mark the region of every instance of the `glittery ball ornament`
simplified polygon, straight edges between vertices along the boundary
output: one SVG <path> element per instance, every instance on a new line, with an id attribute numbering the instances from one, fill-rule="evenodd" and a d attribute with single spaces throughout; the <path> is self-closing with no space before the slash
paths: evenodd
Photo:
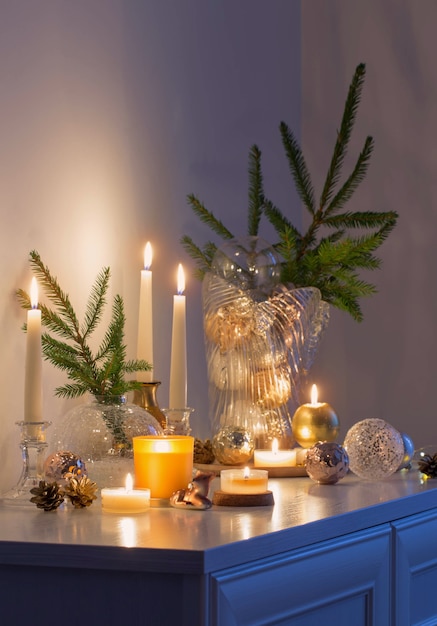
<path id="1" fill-rule="evenodd" d="M 253 454 L 254 444 L 252 434 L 244 428 L 236 427 L 226 427 L 219 430 L 217 434 L 213 437 L 212 443 L 212 447 L 215 458 L 218 463 L 226 465 L 238 465 L 243 464 L 250 460 Z"/>
<path id="2" fill-rule="evenodd" d="M 47 480 L 60 482 L 73 476 L 80 478 L 87 475 L 85 463 L 81 460 L 79 456 L 72 452 L 65 450 L 58 451 L 48 456 L 44 463 L 44 473 Z"/>
<path id="3" fill-rule="evenodd" d="M 404 456 L 404 444 L 401 434 L 393 427 L 384 420 L 377 418 L 370 418 L 361 421 L 352 426 L 347 433 L 344 442 L 344 446 L 348 454 L 351 471 L 361 478 L 370 479 L 383 479 L 391 475 L 399 468 Z"/>
<path id="4" fill-rule="evenodd" d="M 349 459 L 346 450 L 340 445 L 334 442 L 319 442 L 307 451 L 305 465 L 307 473 L 312 480 L 321 484 L 334 484 L 344 477 L 347 473 L 349 468 Z"/>

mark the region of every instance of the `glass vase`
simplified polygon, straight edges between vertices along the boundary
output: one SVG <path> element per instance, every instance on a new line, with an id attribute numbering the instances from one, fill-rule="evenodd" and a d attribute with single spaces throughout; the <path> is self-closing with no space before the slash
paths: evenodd
<path id="1" fill-rule="evenodd" d="M 63 416 L 55 427 L 51 447 L 53 452 L 64 450 L 77 454 L 85 464 L 88 477 L 100 486 L 124 486 L 127 473 L 134 473 L 132 440 L 134 436 L 163 434 L 163 430 L 157 420 L 143 408 L 135 404 L 127 403 L 125 396 L 97 396 L 90 402 L 75 406 Z"/>
<path id="2" fill-rule="evenodd" d="M 240 240 L 232 240 L 219 249 L 203 282 L 203 312 L 209 387 L 210 417 L 217 461 L 227 463 L 229 458 L 239 460 L 238 446 L 241 441 L 241 462 L 247 462 L 248 446 L 268 448 L 276 437 L 280 448 L 290 448 L 294 443 L 291 418 L 300 402 L 301 383 L 312 365 L 320 339 L 329 319 L 329 305 L 322 301 L 320 291 L 312 287 L 295 289 L 279 284 L 280 261 L 274 249 L 256 236 Z"/>

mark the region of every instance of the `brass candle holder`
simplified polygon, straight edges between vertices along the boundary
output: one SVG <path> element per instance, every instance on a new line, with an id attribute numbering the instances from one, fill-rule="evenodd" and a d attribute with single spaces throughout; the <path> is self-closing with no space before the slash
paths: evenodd
<path id="1" fill-rule="evenodd" d="M 158 386 L 162 383 L 159 381 L 155 381 L 151 382 L 141 382 L 141 389 L 134 390 L 133 403 L 143 408 L 157 420 L 162 428 L 165 429 L 167 424 L 166 416 L 159 406 L 156 395 Z"/>

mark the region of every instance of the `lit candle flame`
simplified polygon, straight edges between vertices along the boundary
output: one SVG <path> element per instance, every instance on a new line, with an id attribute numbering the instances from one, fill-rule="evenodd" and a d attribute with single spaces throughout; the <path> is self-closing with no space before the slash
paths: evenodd
<path id="1" fill-rule="evenodd" d="M 182 264 L 178 264 L 177 285 L 177 289 L 178 295 L 180 295 L 184 292 L 185 288 L 185 276 Z"/>
<path id="2" fill-rule="evenodd" d="M 170 442 L 164 439 L 160 440 L 158 440 L 154 441 L 153 446 L 153 450 L 156 452 L 169 452 L 171 451 L 171 447 Z"/>
<path id="3" fill-rule="evenodd" d="M 272 442 L 272 452 L 273 454 L 277 454 L 278 450 L 278 441 L 275 437 Z"/>
<path id="4" fill-rule="evenodd" d="M 125 486 L 126 493 L 132 491 L 133 487 L 133 481 L 132 476 L 129 472 L 126 477 Z"/>
<path id="5" fill-rule="evenodd" d="M 38 288 L 37 284 L 36 279 L 37 278 L 33 277 L 31 282 L 30 295 L 31 305 L 32 309 L 36 309 L 38 306 Z"/>
<path id="6" fill-rule="evenodd" d="M 153 253 L 152 251 L 152 247 L 150 243 L 151 242 L 147 242 L 145 247 L 144 254 L 144 268 L 145 270 L 149 270 L 151 266 Z"/>
<path id="7" fill-rule="evenodd" d="M 317 404 L 318 402 L 318 392 L 316 384 L 314 384 L 312 385 L 311 394 L 311 404 Z"/>
<path id="8" fill-rule="evenodd" d="M 244 470 L 244 471 L 243 475 L 245 480 L 248 480 L 250 475 L 250 471 L 249 467 L 245 467 Z"/>

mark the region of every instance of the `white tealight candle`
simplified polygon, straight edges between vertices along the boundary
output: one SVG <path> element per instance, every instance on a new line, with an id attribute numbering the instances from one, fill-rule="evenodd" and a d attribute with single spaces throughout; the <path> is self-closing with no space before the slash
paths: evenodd
<path id="1" fill-rule="evenodd" d="M 178 295 L 174 295 L 171 353 L 170 381 L 169 398 L 169 408 L 174 409 L 184 409 L 187 405 L 187 363 L 186 340 L 186 299 L 183 293 L 185 289 L 185 278 L 183 268 L 179 263 L 178 270 L 177 287 Z"/>
<path id="2" fill-rule="evenodd" d="M 268 480 L 268 472 L 265 470 L 254 470 L 247 467 L 243 469 L 237 469 L 222 470 L 220 474 L 220 487 L 222 492 L 234 494 L 261 494 L 267 492 Z"/>
<path id="3" fill-rule="evenodd" d="M 260 449 L 254 451 L 254 467 L 288 467 L 296 465 L 296 453 L 292 450 L 278 450 L 278 442 L 275 438 L 272 443 L 272 450 L 264 450 Z"/>
<path id="4" fill-rule="evenodd" d="M 126 515 L 145 512 L 150 508 L 150 489 L 146 488 L 142 489 L 133 489 L 133 483 L 131 474 L 127 474 L 126 483 L 125 488 L 105 488 L 101 490 L 102 504 L 103 511 Z"/>
<path id="5" fill-rule="evenodd" d="M 138 328 L 137 351 L 137 358 L 140 360 L 146 360 L 148 363 L 153 364 L 153 327 L 152 294 L 152 272 L 150 269 L 152 261 L 152 248 L 150 242 L 147 242 L 144 253 L 144 268 L 141 272 L 140 297 L 139 308 Z M 137 380 L 141 382 L 149 382 L 153 381 L 153 369 L 146 371 L 137 371 Z"/>
<path id="6" fill-rule="evenodd" d="M 30 294 L 32 309 L 28 311 L 27 316 L 26 350 L 25 371 L 24 410 L 24 421 L 29 422 L 42 422 L 42 361 L 41 338 L 41 312 L 38 308 L 38 290 L 36 279 L 32 278 Z"/>

